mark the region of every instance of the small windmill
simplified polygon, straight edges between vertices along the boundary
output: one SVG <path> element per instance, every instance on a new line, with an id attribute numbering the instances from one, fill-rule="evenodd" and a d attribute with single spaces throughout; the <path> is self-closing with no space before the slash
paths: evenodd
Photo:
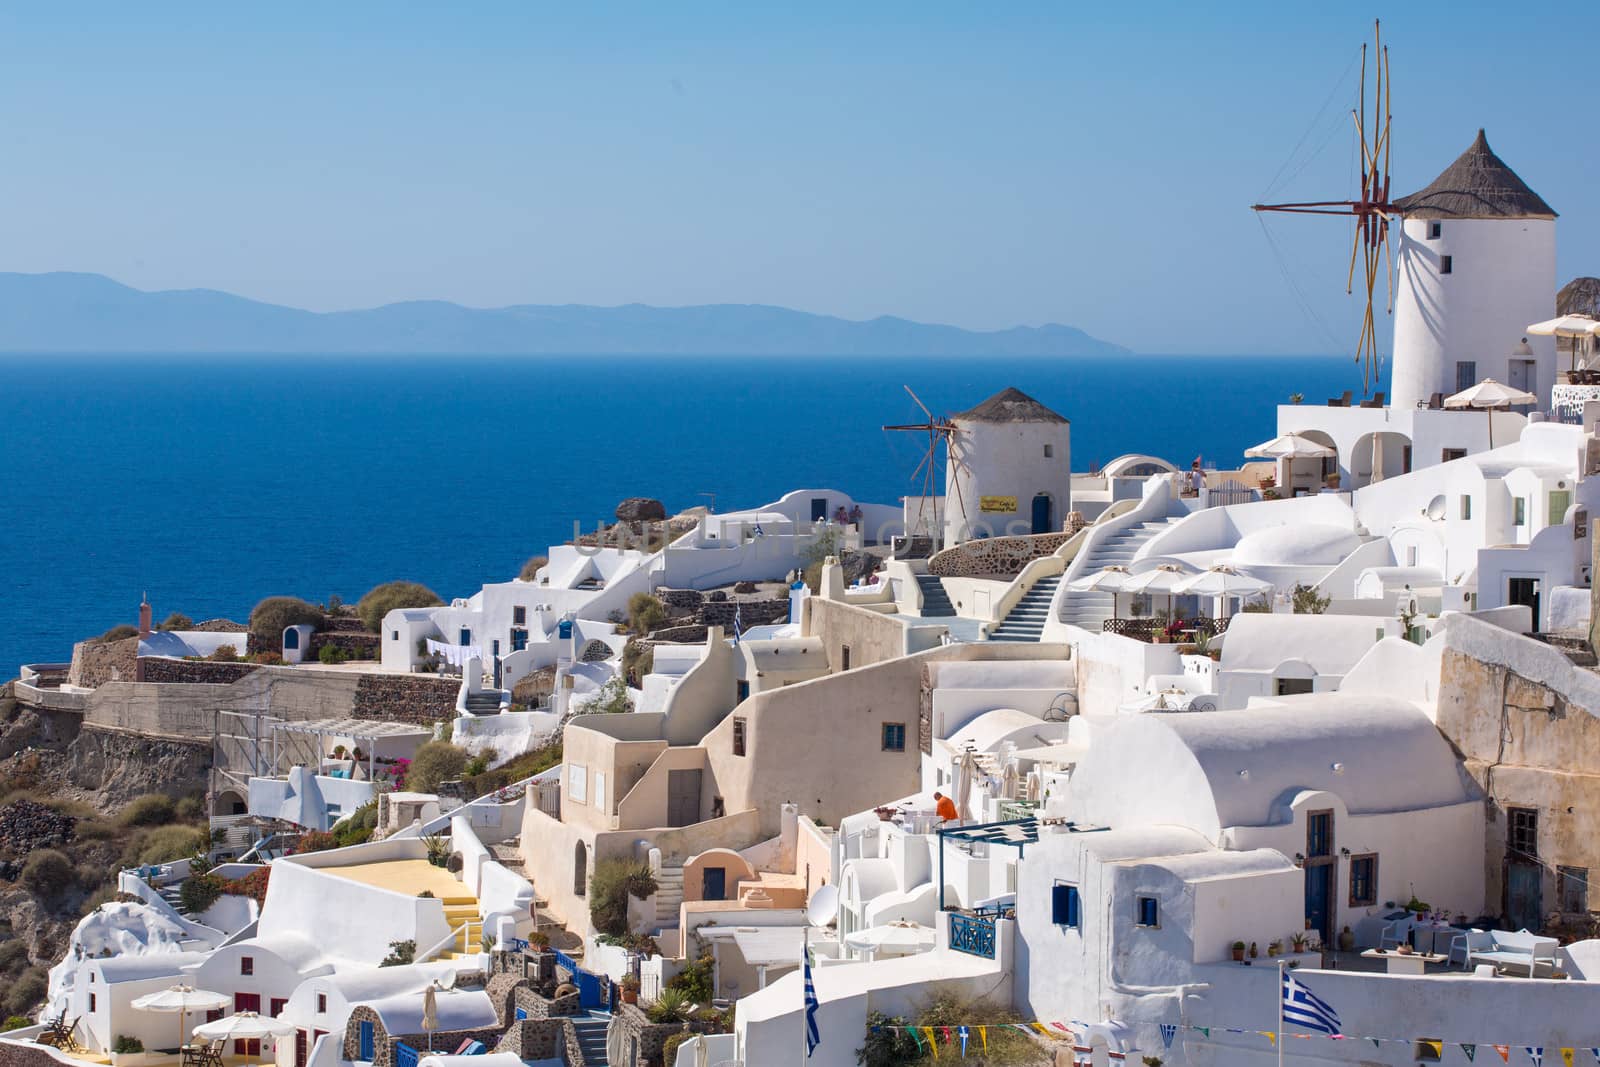
<path id="1" fill-rule="evenodd" d="M 883 426 L 884 431 L 918 432 L 927 434 L 927 449 L 908 480 L 915 482 L 921 474 L 924 488 L 919 498 L 917 525 L 922 526 L 924 508 L 928 501 L 939 495 L 936 473 L 939 446 L 942 442 L 945 447 L 946 463 L 958 471 L 967 470 L 951 444 L 959 429 L 949 417 L 936 417 L 908 385 L 903 387 L 927 418 L 925 422 L 920 423 Z M 960 487 L 960 480 L 953 481 L 963 520 L 966 514 Z"/>
<path id="2" fill-rule="evenodd" d="M 1364 264 L 1365 310 L 1354 360 L 1363 364 L 1363 385 L 1368 392 L 1378 379 L 1379 365 L 1374 307 L 1380 256 L 1387 269 L 1386 312 L 1393 312 L 1394 272 L 1388 232 L 1389 221 L 1400 213 L 1389 203 L 1391 139 L 1390 83 L 1387 47 L 1381 45 L 1381 28 L 1375 20 L 1374 37 L 1375 83 L 1370 116 L 1366 96 L 1367 46 L 1363 45 L 1358 103 L 1352 114 L 1360 150 L 1361 180 L 1356 199 L 1252 205 L 1254 211 L 1354 217 L 1356 223 L 1347 282 L 1347 293 L 1353 293 L 1357 258 Z"/>

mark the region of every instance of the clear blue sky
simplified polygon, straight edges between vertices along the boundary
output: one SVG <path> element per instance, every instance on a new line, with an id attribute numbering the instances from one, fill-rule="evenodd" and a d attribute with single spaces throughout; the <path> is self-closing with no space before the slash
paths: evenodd
<path id="1" fill-rule="evenodd" d="M 750 4 L 104 4 L 10 6 L 0 13 L 0 269 L 99 271 L 142 288 L 211 287 L 319 310 L 437 297 L 469 304 L 766 302 L 861 319 L 884 313 L 979 328 L 1058 321 L 1149 352 L 1312 352 L 1348 346 L 1355 319 L 1342 289 L 1347 223 L 1281 219 L 1270 225 L 1316 315 L 1303 310 L 1247 205 L 1264 193 L 1307 129 L 1325 149 L 1279 191 L 1290 199 L 1346 194 L 1354 151 L 1342 117 L 1356 88 L 1352 61 L 1375 13 L 1338 5 L 1065 4 L 803 4 L 781 13 Z M 1561 212 L 1559 278 L 1600 271 L 1600 149 L 1588 107 L 1600 5 L 1408 3 L 1385 13 L 1395 79 L 1395 184 L 1402 194 L 1429 181 L 1486 126 L 1493 147 Z"/>

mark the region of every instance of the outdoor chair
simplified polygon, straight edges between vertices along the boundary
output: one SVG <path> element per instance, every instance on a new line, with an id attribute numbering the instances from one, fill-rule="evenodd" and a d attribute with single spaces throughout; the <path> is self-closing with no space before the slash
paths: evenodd
<path id="1" fill-rule="evenodd" d="M 1427 406 L 1429 410 L 1443 410 L 1443 394 L 1440 392 L 1435 392 L 1430 397 Z"/>
<path id="2" fill-rule="evenodd" d="M 1474 931 L 1466 935 L 1466 954 L 1468 963 L 1485 962 L 1500 968 L 1511 967 L 1526 967 L 1531 978 L 1541 965 L 1553 971 L 1555 967 L 1558 942 L 1555 938 L 1546 938 L 1524 931 L 1513 932 L 1492 930 L 1487 932 Z"/>
<path id="3" fill-rule="evenodd" d="M 1386 394 L 1377 391 L 1371 399 L 1362 401 L 1359 406 L 1363 408 L 1383 408 Z"/>
<path id="4" fill-rule="evenodd" d="M 1349 390 L 1345 390 L 1341 397 L 1328 399 L 1327 405 L 1331 407 L 1349 407 L 1353 393 Z"/>

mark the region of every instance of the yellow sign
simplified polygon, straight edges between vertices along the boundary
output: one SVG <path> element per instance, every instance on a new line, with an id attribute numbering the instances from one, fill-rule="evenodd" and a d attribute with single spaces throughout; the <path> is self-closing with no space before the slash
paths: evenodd
<path id="1" fill-rule="evenodd" d="M 1012 513 L 1017 512 L 1017 498 L 1013 496 L 981 496 L 980 501 L 980 508 L 981 512 Z"/>

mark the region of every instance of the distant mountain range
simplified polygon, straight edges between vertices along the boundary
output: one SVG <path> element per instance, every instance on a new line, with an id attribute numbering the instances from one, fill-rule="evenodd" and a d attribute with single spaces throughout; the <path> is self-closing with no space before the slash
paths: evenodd
<path id="1" fill-rule="evenodd" d="M 264 303 L 213 290 L 140 291 L 100 275 L 64 272 L 41 274 L 0 273 L 0 352 L 170 352 L 533 354 L 835 355 L 1006 356 L 1074 357 L 1127 353 L 1127 349 L 1068 326 L 1054 324 L 981 332 L 887 317 L 856 321 L 763 305 L 716 305 L 664 308 L 635 304 L 614 307 L 521 305 L 480 310 L 442 301 L 401 302 L 370 309 L 321 313 Z"/>

